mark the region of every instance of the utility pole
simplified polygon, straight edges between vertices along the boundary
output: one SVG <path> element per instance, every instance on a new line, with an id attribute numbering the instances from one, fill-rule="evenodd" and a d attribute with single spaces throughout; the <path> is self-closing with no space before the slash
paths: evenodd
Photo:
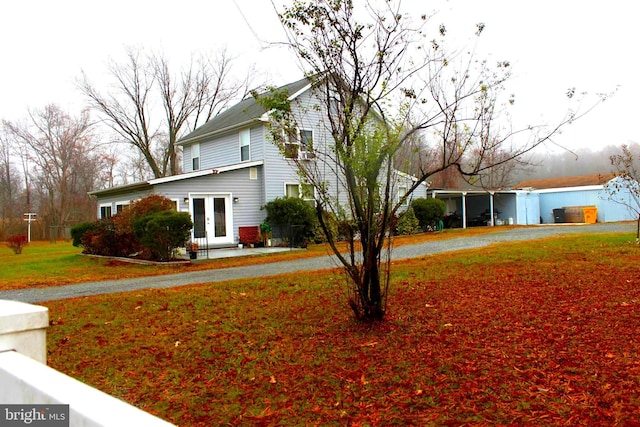
<path id="1" fill-rule="evenodd" d="M 31 241 L 31 223 L 35 221 L 36 219 L 34 218 L 38 215 L 35 213 L 24 213 L 23 216 L 25 216 L 24 221 L 28 221 L 28 243 L 32 242 Z"/>

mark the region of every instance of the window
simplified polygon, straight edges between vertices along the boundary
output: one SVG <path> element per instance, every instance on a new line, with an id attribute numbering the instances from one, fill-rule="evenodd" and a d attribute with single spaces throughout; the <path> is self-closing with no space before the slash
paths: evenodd
<path id="1" fill-rule="evenodd" d="M 299 184 L 295 183 L 297 184 L 285 184 L 285 196 L 288 197 L 300 197 L 300 188 Z"/>
<path id="2" fill-rule="evenodd" d="M 308 202 L 312 202 L 315 203 L 315 190 L 313 185 L 311 184 L 306 184 L 302 183 L 304 184 L 300 184 L 300 194 L 303 199 Z"/>
<path id="3" fill-rule="evenodd" d="M 250 160 L 250 129 L 246 129 L 239 132 L 240 144 L 240 161 L 246 161 Z"/>
<path id="4" fill-rule="evenodd" d="M 103 205 L 100 205 L 100 217 L 101 219 L 108 218 L 112 216 L 112 208 L 111 204 L 107 204 Z"/>
<path id="5" fill-rule="evenodd" d="M 405 186 L 400 186 L 398 189 L 398 200 L 399 200 L 407 194 L 407 187 Z M 408 198 L 401 204 L 404 206 L 408 206 L 409 204 L 409 198 Z"/>
<path id="6" fill-rule="evenodd" d="M 116 202 L 116 213 L 119 213 L 123 211 L 130 203 L 131 202 L 127 201 L 125 202 Z"/>
<path id="7" fill-rule="evenodd" d="M 193 171 L 196 171 L 200 169 L 200 143 L 196 143 L 191 146 L 192 168 Z"/>
<path id="8" fill-rule="evenodd" d="M 312 203 L 310 204 L 315 204 L 315 190 L 312 184 L 308 184 L 302 183 L 303 184 L 293 183 L 285 183 L 285 197 L 292 197 L 301 198 L 306 201 Z"/>
<path id="9" fill-rule="evenodd" d="M 302 159 L 310 159 L 315 157 L 313 150 L 313 130 L 302 130 L 302 128 L 299 132 L 300 150 L 299 157 Z"/>
<path id="10" fill-rule="evenodd" d="M 283 149 L 285 158 L 294 159 L 307 160 L 315 157 L 313 150 L 313 131 L 311 130 L 298 129 L 292 132 L 288 132 L 285 136 L 285 141 Z"/>
<path id="11" fill-rule="evenodd" d="M 253 167 L 249 168 L 249 179 L 252 180 L 257 180 L 258 176 L 258 172 L 256 167 Z"/>

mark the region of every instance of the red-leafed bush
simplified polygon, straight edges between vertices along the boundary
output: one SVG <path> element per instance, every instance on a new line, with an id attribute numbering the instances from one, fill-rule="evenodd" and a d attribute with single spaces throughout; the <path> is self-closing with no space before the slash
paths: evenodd
<path id="1" fill-rule="evenodd" d="M 84 248 L 83 253 L 98 255 L 126 257 L 135 257 L 143 259 L 168 260 L 173 249 L 183 245 L 188 239 L 192 225 L 189 214 L 174 212 L 174 205 L 171 200 L 159 195 L 152 195 L 133 202 L 123 210 L 113 217 L 99 220 L 93 223 L 78 224 L 72 231 L 75 246 L 76 243 Z M 145 233 L 146 228 L 141 227 L 136 235 L 135 224 L 144 221 L 144 227 L 148 226 L 154 229 Z"/>
<path id="2" fill-rule="evenodd" d="M 20 235 L 16 235 L 8 237 L 6 241 L 7 246 L 12 249 L 15 254 L 22 254 L 22 248 L 28 244 L 28 239 L 27 235 L 22 234 Z"/>

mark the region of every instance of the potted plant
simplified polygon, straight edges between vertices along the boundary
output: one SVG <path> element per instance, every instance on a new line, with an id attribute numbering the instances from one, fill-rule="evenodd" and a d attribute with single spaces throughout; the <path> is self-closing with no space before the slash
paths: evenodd
<path id="1" fill-rule="evenodd" d="M 197 259 L 197 253 L 199 249 L 199 247 L 198 243 L 189 241 L 185 245 L 185 247 L 188 253 L 189 253 L 190 259 Z"/>
<path id="2" fill-rule="evenodd" d="M 262 223 L 259 225 L 264 245 L 267 247 L 271 246 L 271 237 L 272 229 L 271 225 L 267 222 L 266 221 Z"/>

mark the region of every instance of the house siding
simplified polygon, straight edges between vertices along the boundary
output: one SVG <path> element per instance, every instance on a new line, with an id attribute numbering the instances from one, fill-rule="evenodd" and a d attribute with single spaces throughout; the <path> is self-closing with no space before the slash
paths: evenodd
<path id="1" fill-rule="evenodd" d="M 115 215 L 117 212 L 116 206 L 120 204 L 126 205 L 134 201 L 141 199 L 150 195 L 154 193 L 153 188 L 148 190 L 131 192 L 118 195 L 114 195 L 103 197 L 99 197 L 97 200 L 97 217 L 100 218 L 100 208 L 104 206 L 110 206 L 111 208 L 112 215 Z"/>
<path id="2" fill-rule="evenodd" d="M 599 196 L 600 190 L 574 190 L 570 191 L 541 192 L 539 196 L 540 200 L 540 213 L 543 223 L 554 223 L 553 209 L 555 209 L 572 206 L 597 206 L 600 201 Z M 598 221 L 602 223 L 602 216 L 600 211 L 598 214 Z"/>
<path id="3" fill-rule="evenodd" d="M 179 210 L 190 212 L 190 206 L 184 205 L 183 198 L 196 195 L 217 194 L 230 194 L 232 201 L 231 209 L 232 214 L 234 242 L 238 242 L 238 227 L 259 225 L 264 219 L 267 214 L 259 209 L 263 204 L 261 166 L 258 166 L 258 179 L 250 180 L 250 168 L 246 168 L 212 175 L 160 184 L 155 186 L 155 193 L 171 199 L 179 199 L 182 206 Z M 234 197 L 238 199 L 237 203 L 233 201 Z"/>
<path id="4" fill-rule="evenodd" d="M 192 172 L 193 170 L 192 159 L 192 147 L 193 146 L 190 145 L 183 147 L 182 156 L 183 162 L 182 169 L 185 173 L 188 172 Z"/>
<path id="5" fill-rule="evenodd" d="M 200 165 L 202 169 L 213 168 L 240 162 L 239 131 L 232 131 L 221 136 L 213 141 L 202 143 L 200 147 L 201 155 Z"/>
<path id="6" fill-rule="evenodd" d="M 300 183 L 300 178 L 296 171 L 296 166 L 293 161 L 285 159 L 278 147 L 273 143 L 265 126 L 264 151 L 265 169 L 266 179 L 265 196 L 267 201 L 285 196 L 285 183 Z M 318 155 L 326 149 L 327 135 L 331 135 L 327 131 L 323 114 L 316 107 L 319 103 L 316 97 L 309 91 L 296 98 L 292 105 L 292 113 L 297 122 L 299 129 L 313 130 L 314 146 Z M 335 188 L 335 176 L 326 173 L 324 178 Z M 322 159 L 308 161 L 314 162 L 322 168 Z"/>

